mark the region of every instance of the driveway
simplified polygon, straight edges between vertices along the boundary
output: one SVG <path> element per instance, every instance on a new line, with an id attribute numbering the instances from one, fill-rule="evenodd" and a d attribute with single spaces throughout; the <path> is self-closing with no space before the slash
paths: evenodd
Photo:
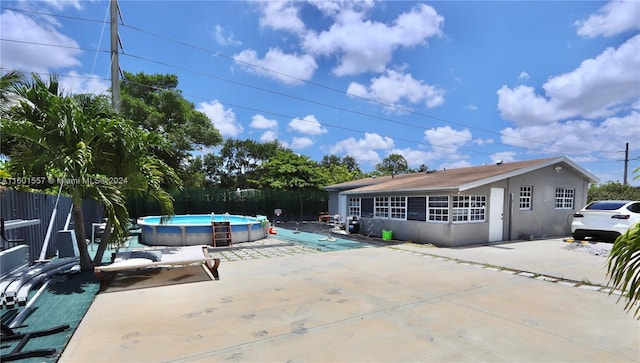
<path id="1" fill-rule="evenodd" d="M 604 242 L 583 244 L 578 242 L 570 243 L 560 238 L 530 241 L 520 241 L 463 248 L 438 248 L 430 245 L 408 244 L 402 244 L 394 247 L 402 250 L 427 254 L 460 261 L 503 268 L 516 272 L 527 272 L 567 282 L 573 282 L 580 285 L 593 285 L 606 286 L 608 281 L 607 276 L 607 256 L 613 244 Z M 605 251 L 606 255 L 597 255 L 593 253 L 601 253 Z"/>
<path id="2" fill-rule="evenodd" d="M 59 362 L 147 362 L 151 361 L 188 362 L 343 362 L 366 361 L 474 362 L 483 361 L 516 362 L 640 362 L 640 323 L 622 310 L 622 304 L 592 283 L 560 283 L 539 277 L 561 275 L 570 280 L 604 282 L 603 257 L 566 250 L 566 242 L 550 240 L 461 249 L 441 249 L 409 244 L 226 262 L 221 265 L 221 280 L 99 294 L 60 358 Z M 523 274 L 523 268 L 535 270 L 531 275 Z"/>

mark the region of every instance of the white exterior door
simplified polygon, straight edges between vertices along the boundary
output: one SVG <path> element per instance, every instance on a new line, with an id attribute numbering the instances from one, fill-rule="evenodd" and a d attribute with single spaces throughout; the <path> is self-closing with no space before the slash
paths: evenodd
<path id="1" fill-rule="evenodd" d="M 339 203 L 338 214 L 346 220 L 347 214 L 347 196 L 341 193 L 340 195 L 339 193 Z"/>
<path id="2" fill-rule="evenodd" d="M 504 209 L 504 188 L 491 188 L 491 191 L 489 205 L 489 242 L 502 241 L 503 239 L 503 225 L 504 217 L 503 219 Z"/>

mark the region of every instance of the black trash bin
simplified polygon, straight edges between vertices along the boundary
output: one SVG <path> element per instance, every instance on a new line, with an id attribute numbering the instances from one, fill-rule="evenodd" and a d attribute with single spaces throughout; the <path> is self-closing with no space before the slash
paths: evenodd
<path id="1" fill-rule="evenodd" d="M 348 228 L 348 232 L 351 233 L 359 233 L 360 227 L 360 222 L 356 217 L 352 217 L 354 218 L 349 222 Z"/>

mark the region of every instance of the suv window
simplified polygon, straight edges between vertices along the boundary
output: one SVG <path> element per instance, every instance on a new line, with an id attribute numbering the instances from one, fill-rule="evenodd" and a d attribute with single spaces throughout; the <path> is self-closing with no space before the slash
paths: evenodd
<path id="1" fill-rule="evenodd" d="M 627 208 L 629 211 L 637 213 L 640 213 L 640 203 L 634 203 L 630 205 Z"/>
<path id="2" fill-rule="evenodd" d="M 588 210 L 616 210 L 622 207 L 626 204 L 626 202 L 604 201 L 596 201 L 585 208 Z"/>

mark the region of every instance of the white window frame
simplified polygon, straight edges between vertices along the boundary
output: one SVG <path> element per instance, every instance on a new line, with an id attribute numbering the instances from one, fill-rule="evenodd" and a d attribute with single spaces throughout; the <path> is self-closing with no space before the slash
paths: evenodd
<path id="1" fill-rule="evenodd" d="M 389 218 L 389 201 L 388 197 L 375 197 L 374 200 L 374 217 L 383 218 Z"/>
<path id="2" fill-rule="evenodd" d="M 532 210 L 532 204 L 533 186 L 527 185 L 525 186 L 521 186 L 520 188 L 519 205 L 519 209 L 524 211 L 525 210 Z"/>
<path id="3" fill-rule="evenodd" d="M 451 219 L 453 223 L 481 223 L 486 221 L 486 212 L 487 196 L 479 195 L 454 195 L 452 199 L 452 217 Z"/>
<path id="4" fill-rule="evenodd" d="M 427 196 L 427 219 L 426 217 L 428 223 L 449 223 L 449 213 L 450 199 L 448 195 L 434 195 L 432 196 Z"/>
<path id="5" fill-rule="evenodd" d="M 389 199 L 389 215 L 391 219 L 402 220 L 406 220 L 407 210 L 407 198 L 404 196 L 390 196 Z"/>
<path id="6" fill-rule="evenodd" d="M 570 188 L 561 187 L 556 189 L 555 196 L 555 209 L 561 210 L 570 209 L 574 209 L 575 188 Z"/>
<path id="7" fill-rule="evenodd" d="M 360 198 L 354 198 L 352 197 L 347 199 L 347 212 L 349 216 L 361 217 L 360 216 Z"/>

